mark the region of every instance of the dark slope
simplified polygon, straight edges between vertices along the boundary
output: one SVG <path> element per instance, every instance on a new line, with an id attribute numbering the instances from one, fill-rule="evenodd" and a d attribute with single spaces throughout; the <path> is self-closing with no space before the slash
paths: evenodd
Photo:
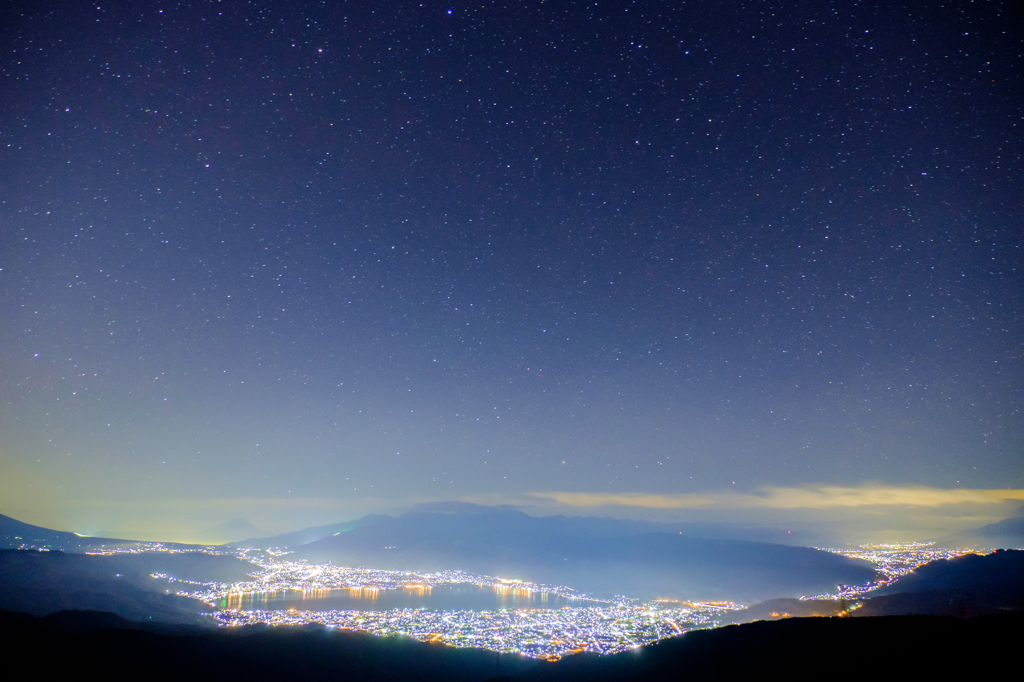
<path id="1" fill-rule="evenodd" d="M 439 682 L 477 682 L 500 673 L 520 675 L 545 664 L 517 656 L 501 655 L 476 649 L 457 649 L 398 637 L 380 638 L 363 633 L 337 631 L 319 627 L 287 628 L 253 627 L 207 630 L 195 628 L 173 636 L 147 631 L 146 625 L 110 619 L 108 614 L 82 613 L 44 619 L 0 610 L 0 636 L 7 651 L 17 651 L 20 658 L 37 663 L 45 662 L 48 676 L 59 674 L 80 675 L 84 664 L 102 670 L 104 678 L 174 680 L 193 679 L 308 680 L 435 680 Z M 92 618 L 96 627 L 87 627 Z"/>
<path id="2" fill-rule="evenodd" d="M 1024 548 L 1024 516 L 1019 515 L 973 530 L 946 536 L 938 540 L 937 545 L 945 547 L 1001 548 L 1005 549 Z"/>
<path id="3" fill-rule="evenodd" d="M 300 530 L 267 537 L 252 538 L 227 544 L 233 547 L 247 547 L 265 549 L 273 547 L 282 548 L 294 548 L 348 531 L 361 525 L 372 523 L 375 518 L 389 518 L 376 515 L 371 515 L 358 520 L 312 527 Z"/>
<path id="4" fill-rule="evenodd" d="M 826 617 L 838 616 L 844 607 L 843 602 L 830 600 L 801 600 L 793 598 L 781 598 L 769 600 L 752 605 L 745 609 L 732 612 L 727 616 L 727 622 L 737 623 L 744 623 L 765 620 L 774 620 L 793 617 Z"/>
<path id="5" fill-rule="evenodd" d="M 155 554 L 96 556 L 58 552 L 0 550 L 0 608 L 40 615 L 71 609 L 107 611 L 134 621 L 162 621 L 176 623 L 204 623 L 205 619 L 199 616 L 203 604 L 166 593 L 167 583 L 149 577 L 152 572 L 161 572 L 187 579 L 229 581 L 243 579 L 254 567 L 235 558 L 203 555 Z"/>
<path id="6" fill-rule="evenodd" d="M 988 555 L 969 554 L 951 559 L 926 563 L 888 586 L 879 590 L 877 595 L 940 590 L 959 590 L 981 593 L 1003 593 L 1024 592 L 1024 550 L 998 550 Z"/>
<path id="7" fill-rule="evenodd" d="M 930 562 L 875 593 L 860 610 L 867 616 L 882 613 L 901 614 L 908 613 L 950 615 L 964 617 L 1010 610 L 1024 610 L 1024 550 L 999 550 L 987 555 L 967 555 L 947 560 Z"/>
<path id="8" fill-rule="evenodd" d="M 849 602 L 784 599 L 769 600 L 730 614 L 730 619 L 737 623 L 793 617 L 837 615 L 843 608 L 858 605 L 848 613 L 853 617 L 920 615 L 970 618 L 1010 611 L 1024 610 L 1024 551 L 998 551 L 986 556 L 970 555 L 925 564 L 891 585 L 871 593 L 868 598 Z"/>
<path id="9" fill-rule="evenodd" d="M 942 675 L 941 679 L 977 672 L 979 665 L 992 670 L 1016 660 L 1016 648 L 1024 629 L 1024 614 L 1018 613 L 963 620 L 931 617 L 851 618 L 813 618 L 755 623 L 693 633 L 614 656 L 576 655 L 551 664 L 477 650 L 457 649 L 400 638 L 381 638 L 320 628 L 246 628 L 161 635 L 95 614 L 72 614 L 72 628 L 58 618 L 46 619 L 0 611 L 0 637 L 16 659 L 44 664 L 48 676 L 80 674 L 84 665 L 103 669 L 104 676 L 116 679 L 297 679 L 394 680 L 480 681 L 495 677 L 534 682 L 639 680 L 730 679 L 777 676 L 806 679 L 838 675 L 844 677 Z M 90 616 L 96 619 L 96 628 L 87 627 Z"/>
<path id="10" fill-rule="evenodd" d="M 779 596 L 795 596 L 834 588 L 837 583 L 865 583 L 875 574 L 868 564 L 813 549 L 744 541 L 698 539 L 670 533 L 650 533 L 625 535 L 567 534 L 566 517 L 531 517 L 518 511 L 497 511 L 449 514 L 409 513 L 397 518 L 378 517 L 346 532 L 297 548 L 295 557 L 321 562 L 411 570 L 461 569 L 472 572 L 525 579 L 550 584 L 563 584 L 597 595 L 627 594 L 639 598 L 670 596 L 697 599 L 755 600 Z"/>
<path id="11" fill-rule="evenodd" d="M 850 618 L 795 618 L 772 622 L 764 621 L 695 632 L 611 657 L 584 656 L 569 657 L 522 679 L 557 681 L 584 680 L 595 682 L 618 680 L 746 679 L 792 678 L 817 680 L 826 677 L 895 679 L 902 676 L 941 675 L 943 680 L 955 675 L 977 672 L 978 665 L 1015 661 L 1017 643 L 1024 630 L 1024 614 L 1017 613 L 966 620 L 930 617 Z"/>
<path id="12" fill-rule="evenodd" d="M 83 537 L 71 532 L 53 530 L 25 523 L 4 515 L 0 515 L 0 549 L 18 549 L 24 547 L 52 549 L 66 551 L 85 551 L 90 547 L 106 543 L 122 543 L 126 541 L 104 538 Z"/>

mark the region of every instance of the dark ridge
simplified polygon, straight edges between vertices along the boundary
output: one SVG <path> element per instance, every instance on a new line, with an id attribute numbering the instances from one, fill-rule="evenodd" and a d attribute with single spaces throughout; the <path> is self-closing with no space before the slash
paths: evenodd
<path id="1" fill-rule="evenodd" d="M 311 527 L 300 530 L 267 537 L 255 538 L 248 538 L 239 542 L 227 543 L 232 547 L 247 547 L 265 549 L 273 547 L 284 548 L 291 548 L 303 545 L 350 530 L 371 517 L 366 517 L 358 521 L 354 521 Z"/>
<path id="2" fill-rule="evenodd" d="M 840 601 L 826 600 L 803 600 L 792 598 L 778 598 L 755 604 L 746 609 L 735 611 L 728 615 L 728 621 L 738 624 L 763 620 L 777 620 L 782 618 L 799 617 L 827 617 L 838 616 L 843 609 L 843 605 Z"/>
<path id="3" fill-rule="evenodd" d="M 903 675 L 941 675 L 944 680 L 958 674 L 975 674 L 981 661 L 998 667 L 998 662 L 1015 660 L 1017 642 L 1024 629 L 1024 612 L 967 620 L 921 616 L 873 618 L 794 618 L 777 621 L 764 621 L 693 632 L 634 651 L 607 657 L 569 657 L 537 672 L 533 680 L 588 680 L 594 682 L 620 680 L 755 679 L 777 676 L 818 679 L 824 676 L 854 677 L 877 676 L 890 680 Z"/>
<path id="4" fill-rule="evenodd" d="M 1024 506 L 1020 506 L 1012 517 L 975 529 L 956 533 L 939 538 L 935 543 L 942 547 L 965 547 L 979 549 L 999 548 L 1004 549 L 1024 549 Z"/>
<path id="5" fill-rule="evenodd" d="M 48 676 L 80 674 L 84 661 L 106 666 L 106 673 L 116 678 L 180 679 L 198 676 L 208 679 L 273 679 L 432 680 L 454 682 L 502 679 L 543 682 L 754 678 L 777 674 L 805 679 L 825 675 L 881 677 L 939 675 L 945 680 L 955 675 L 976 674 L 979 664 L 995 670 L 1016 660 L 1016 648 L 1024 629 L 1024 612 L 965 620 L 924 616 L 872 618 L 796 618 L 773 622 L 764 621 L 695 632 L 614 656 L 573 655 L 552 664 L 475 649 L 458 649 L 396 637 L 377 638 L 363 633 L 343 632 L 320 627 L 285 628 L 255 627 L 160 634 L 125 626 L 107 627 L 108 621 L 98 614 L 81 615 L 78 624 L 93 617 L 96 627 L 65 628 L 54 622 L 0 610 L 0 634 L 7 650 L 22 660 L 43 663 Z"/>
<path id="6" fill-rule="evenodd" d="M 997 596 L 1001 598 L 1024 599 L 1024 550 L 998 550 L 988 555 L 969 554 L 946 560 L 930 562 L 922 566 L 888 586 L 879 590 L 876 595 L 944 590 L 967 592 L 982 596 Z"/>
<path id="7" fill-rule="evenodd" d="M 199 602 L 168 593 L 169 583 L 149 577 L 154 572 L 205 580 L 234 580 L 244 578 L 254 567 L 235 558 L 204 555 L 154 554 L 100 556 L 53 552 L 0 550 L 0 608 L 29 613 L 39 616 L 67 610 L 91 610 L 111 612 L 131 621 L 146 622 L 151 621 L 204 624 L 208 620 L 200 615 L 205 606 Z"/>
<path id="8" fill-rule="evenodd" d="M 820 616 L 834 616 L 847 609 L 851 617 L 922 615 L 955 617 L 963 619 L 1024 609 L 1024 551 L 998 551 L 986 556 L 967 555 L 948 560 L 929 562 L 891 585 L 872 593 L 868 598 L 844 601 L 780 599 L 769 600 L 731 614 L 730 619 L 737 623 L 793 617 Z"/>
<path id="9" fill-rule="evenodd" d="M 70 632 L 81 632 L 95 630 L 133 630 L 142 629 L 141 624 L 131 621 L 109 612 L 90 610 L 64 610 L 44 616 L 41 620 L 47 627 Z"/>
<path id="10" fill-rule="evenodd" d="M 16 651 L 22 660 L 44 662 L 47 675 L 81 673 L 83 660 L 108 667 L 105 672 L 119 679 L 268 679 L 281 680 L 340 679 L 363 680 L 430 680 L 440 682 L 481 681 L 500 672 L 520 679 L 523 673 L 544 664 L 537 661 L 475 649 L 459 649 L 416 641 L 405 637 L 376 637 L 365 633 L 337 631 L 319 626 L 276 628 L 261 626 L 211 630 L 193 629 L 170 635 L 125 626 L 121 620 L 112 628 L 106 626 L 109 620 L 98 614 L 83 614 L 79 624 L 92 618 L 95 627 L 80 627 L 70 630 L 25 614 L 0 611 L 0 633 L 7 651 Z"/>
<path id="11" fill-rule="evenodd" d="M 892 584 L 873 593 L 853 615 L 907 615 L 916 614 L 939 615 L 967 618 L 1008 611 L 1024 610 L 1024 550 L 998 550 L 988 555 L 965 555 L 952 559 L 927 563 Z"/>
<path id="12" fill-rule="evenodd" d="M 105 538 L 82 537 L 72 532 L 58 531 L 25 523 L 4 515 L 0 515 L 0 549 L 18 549 L 24 545 L 67 551 L 85 551 L 90 547 L 105 543 L 125 543 L 129 541 Z"/>

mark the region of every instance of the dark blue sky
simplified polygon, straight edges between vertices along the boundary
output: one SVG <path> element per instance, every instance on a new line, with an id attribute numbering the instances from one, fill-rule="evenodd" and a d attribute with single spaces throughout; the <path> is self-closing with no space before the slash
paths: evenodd
<path id="1" fill-rule="evenodd" d="M 1022 269 L 1024 53 L 1021 10 L 1012 3 L 698 2 L 347 3 L 346 2 L 10 3 L 3 8 L 0 68 L 0 444 L 11 487 L 28 491 L 11 508 L 29 517 L 61 499 L 67 517 L 114 524 L 108 508 L 165 498 L 338 500 L 360 509 L 438 499 L 521 499 L 533 492 L 674 495 L 814 484 L 1024 489 Z"/>

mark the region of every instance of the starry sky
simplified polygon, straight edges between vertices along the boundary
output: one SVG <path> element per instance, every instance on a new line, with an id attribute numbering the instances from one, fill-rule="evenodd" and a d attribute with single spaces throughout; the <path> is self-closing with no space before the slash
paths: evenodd
<path id="1" fill-rule="evenodd" d="M 0 387 L 1 513 L 68 530 L 178 534 L 241 515 L 274 531 L 445 500 L 516 504 L 531 512 L 788 523 L 871 517 L 877 529 L 947 529 L 1000 518 L 1024 497 L 1024 249 L 1024 19 L 1012 2 L 418 2 L 35 2 L 5 2 L 0 23 Z"/>

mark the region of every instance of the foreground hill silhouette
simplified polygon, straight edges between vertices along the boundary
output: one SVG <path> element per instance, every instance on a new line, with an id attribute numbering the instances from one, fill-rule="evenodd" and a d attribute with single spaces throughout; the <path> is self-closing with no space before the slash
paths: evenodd
<path id="1" fill-rule="evenodd" d="M 980 595 L 1017 599 L 1024 598 L 1024 550 L 997 550 L 987 555 L 968 554 L 950 559 L 931 562 L 921 566 L 890 585 L 877 591 L 876 595 L 943 590 L 964 591 Z"/>
<path id="2" fill-rule="evenodd" d="M 71 609 L 107 611 L 131 620 L 179 623 L 206 623 L 199 614 L 203 605 L 199 602 L 167 593 L 168 584 L 150 577 L 150 573 L 161 572 L 185 579 L 232 581 L 244 579 L 254 567 L 233 557 L 166 553 L 100 556 L 55 552 L 0 550 L 0 608 L 40 615 Z"/>
<path id="3" fill-rule="evenodd" d="M 579 522 L 563 517 L 532 517 L 516 510 L 487 509 L 449 514 L 411 512 L 396 518 L 386 516 L 368 517 L 344 532 L 295 548 L 295 558 L 346 565 L 362 565 L 388 569 L 417 570 L 459 569 L 476 573 L 517 578 L 548 584 L 560 584 L 600 596 L 623 594 L 642 599 L 670 596 L 693 599 L 757 600 L 780 596 L 796 596 L 834 589 L 840 583 L 865 583 L 876 575 L 868 563 L 809 548 L 746 541 L 691 538 L 677 533 L 599 534 L 588 520 Z"/>
<path id="4" fill-rule="evenodd" d="M 739 623 L 795 617 L 820 616 L 836 616 L 848 608 L 850 617 L 909 615 L 948 616 L 966 618 L 1024 610 L 1024 551 L 1000 550 L 984 556 L 972 554 L 925 564 L 892 584 L 870 593 L 867 598 L 843 601 L 822 600 L 772 599 L 729 614 L 732 622 Z"/>
<path id="5" fill-rule="evenodd" d="M 971 554 L 926 564 L 892 584 L 873 593 L 860 609 L 854 610 L 853 615 L 892 615 L 915 614 L 945 615 L 968 617 L 1024 609 L 1024 550 L 998 550 L 985 556 Z"/>
<path id="6" fill-rule="evenodd" d="M 550 663 L 470 649 L 457 649 L 395 637 L 377 638 L 361 633 L 340 632 L 319 627 L 287 628 L 254 627 L 212 631 L 192 630 L 171 635 L 147 631 L 143 626 L 93 612 L 61 613 L 44 619 L 0 610 L 0 637 L 19 660 L 42 663 L 48 676 L 80 674 L 89 668 L 115 679 L 296 679 L 481 681 L 497 677 L 523 681 L 730 679 L 776 674 L 791 677 L 851 676 L 942 675 L 943 680 L 953 675 L 976 674 L 980 667 L 995 669 L 1016 660 L 1016 649 L 1024 629 L 1024 613 L 1013 613 L 967 620 L 926 616 L 873 618 L 805 618 L 748 624 L 695 632 L 610 657 L 581 654 Z"/>

